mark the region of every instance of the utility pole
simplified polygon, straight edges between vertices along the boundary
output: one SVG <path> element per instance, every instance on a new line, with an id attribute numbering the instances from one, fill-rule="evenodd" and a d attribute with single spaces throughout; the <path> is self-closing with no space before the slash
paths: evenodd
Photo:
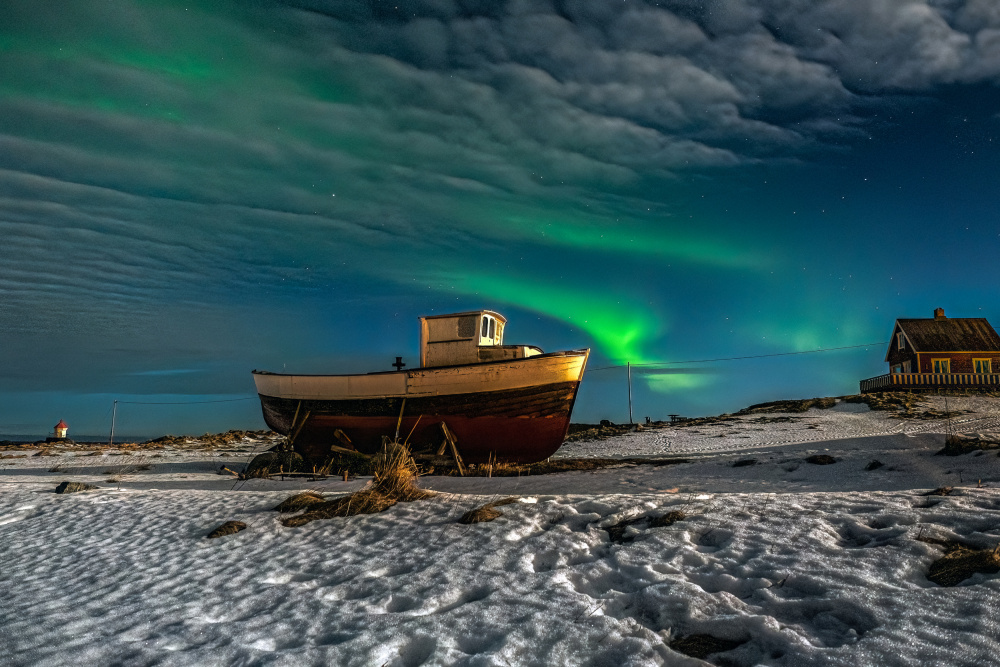
<path id="1" fill-rule="evenodd" d="M 633 423 L 632 408 L 631 376 L 631 369 L 630 362 L 627 362 L 628 393 L 629 417 L 629 422 L 630 426 Z"/>
<path id="2" fill-rule="evenodd" d="M 113 413 L 111 429 L 109 441 L 109 446 L 113 446 L 113 441 L 115 425 L 116 413 L 117 405 L 118 401 L 114 399 L 113 409 Z"/>

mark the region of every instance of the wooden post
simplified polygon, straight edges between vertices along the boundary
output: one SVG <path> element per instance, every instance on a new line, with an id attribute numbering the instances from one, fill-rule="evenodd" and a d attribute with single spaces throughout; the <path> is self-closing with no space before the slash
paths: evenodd
<path id="1" fill-rule="evenodd" d="M 627 362 L 628 386 L 628 395 L 629 417 L 629 422 L 630 426 L 633 423 L 632 408 L 631 376 L 631 369 L 630 362 Z"/>
<path id="2" fill-rule="evenodd" d="M 349 449 L 353 449 L 353 445 L 351 439 L 339 428 L 334 430 L 333 435 L 342 443 Z"/>
<path id="3" fill-rule="evenodd" d="M 458 451 L 457 445 L 457 441 L 454 435 L 447 426 L 445 422 L 441 422 L 441 428 L 445 438 L 446 442 L 450 448 L 458 469 L 460 476 L 465 476 L 463 461 Z"/>
<path id="4" fill-rule="evenodd" d="M 109 442 L 109 447 L 113 445 L 113 439 L 114 435 L 116 414 L 118 400 L 114 400 L 113 407 L 113 415 L 110 435 Z"/>
<path id="5" fill-rule="evenodd" d="M 299 413 L 301 408 L 302 402 L 303 401 L 299 400 L 291 423 L 289 427 L 289 435 L 295 429 Z M 294 435 L 290 438 L 286 434 L 286 444 L 291 444 L 292 439 L 294 439 Z"/>
<path id="6" fill-rule="evenodd" d="M 305 415 L 302 421 L 297 428 L 292 436 L 287 443 L 290 447 L 292 445 L 306 423 L 311 414 L 311 411 L 307 410 Z"/>

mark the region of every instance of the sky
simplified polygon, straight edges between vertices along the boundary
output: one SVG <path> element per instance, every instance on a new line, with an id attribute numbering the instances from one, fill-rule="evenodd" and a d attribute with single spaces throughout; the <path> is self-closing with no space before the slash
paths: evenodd
<path id="1" fill-rule="evenodd" d="M 930 317 L 937 306 L 952 316 L 999 318 L 1000 5 L 992 1 L 721 0 L 716 2 L 425 0 L 419 2 L 66 0 L 57 4 L 4 0 L 0 41 L 0 433 L 42 434 L 63 418 L 73 434 L 107 432 L 115 399 L 119 430 L 145 435 L 263 427 L 250 369 L 324 374 L 388 370 L 396 355 L 418 364 L 418 316 L 490 307 L 507 316 L 506 341 L 556 350 L 588 347 L 593 350 L 574 419 L 628 421 L 627 362 L 632 369 L 633 417 L 716 414 L 766 400 L 857 393 L 858 380 L 885 372 L 885 343 L 898 317 Z"/>

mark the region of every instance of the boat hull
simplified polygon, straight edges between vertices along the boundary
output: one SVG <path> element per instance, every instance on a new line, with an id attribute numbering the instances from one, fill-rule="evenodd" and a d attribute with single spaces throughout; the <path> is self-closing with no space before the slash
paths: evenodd
<path id="1" fill-rule="evenodd" d="M 443 440 L 440 424 L 444 422 L 455 435 L 464 461 L 472 463 L 489 461 L 534 462 L 549 457 L 562 445 L 567 429 L 589 350 L 541 355 L 522 360 L 453 367 L 433 368 L 364 376 L 283 376 L 255 373 L 265 421 L 273 431 L 294 436 L 294 447 L 308 459 L 317 460 L 329 455 L 329 444 L 338 444 L 332 433 L 339 428 L 359 451 L 370 453 L 380 449 L 383 436 L 395 437 L 398 423 L 400 440 L 408 439 L 412 449 L 437 448 Z M 382 388 L 383 395 L 359 395 Z"/>

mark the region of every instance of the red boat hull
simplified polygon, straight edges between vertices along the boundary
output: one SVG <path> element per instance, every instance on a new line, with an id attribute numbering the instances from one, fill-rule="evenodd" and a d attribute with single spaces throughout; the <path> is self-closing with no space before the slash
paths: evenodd
<path id="1" fill-rule="evenodd" d="M 276 432 L 289 434 L 297 413 L 300 421 L 309 414 L 294 440 L 295 449 L 308 459 L 317 460 L 329 455 L 331 444 L 340 444 L 332 434 L 337 429 L 343 431 L 359 451 L 372 453 L 381 448 L 383 436 L 394 437 L 401 410 L 403 415 L 399 430 L 399 440 L 407 440 L 414 451 L 426 448 L 437 448 L 443 440 L 440 424 L 444 422 L 455 435 L 463 458 L 468 464 L 493 460 L 516 462 L 536 462 L 549 457 L 560 447 L 566 436 L 579 382 L 560 382 L 541 386 L 502 391 L 467 393 L 447 396 L 408 397 L 404 406 L 402 397 L 340 400 L 301 400 L 260 395 L 265 422 Z"/>

